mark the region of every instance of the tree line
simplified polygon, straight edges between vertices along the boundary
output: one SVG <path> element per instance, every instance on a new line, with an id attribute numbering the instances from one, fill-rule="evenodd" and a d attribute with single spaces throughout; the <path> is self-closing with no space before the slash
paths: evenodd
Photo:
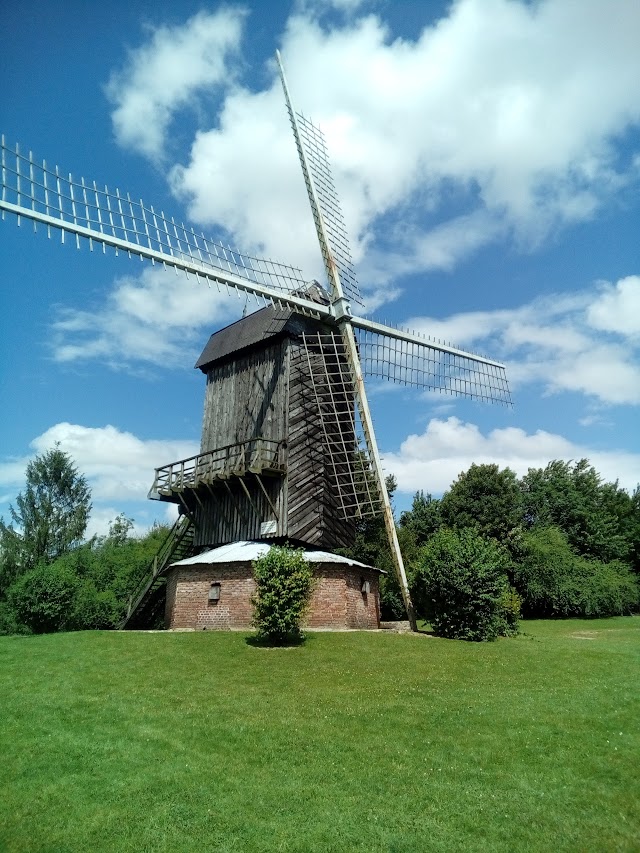
<path id="1" fill-rule="evenodd" d="M 510 468 L 472 464 L 440 499 L 422 491 L 415 493 L 411 508 L 398 519 L 398 535 L 406 564 L 411 592 L 419 616 L 429 620 L 437 633 L 471 639 L 488 639 L 517 630 L 518 617 L 594 617 L 632 613 L 640 608 L 640 486 L 631 495 L 616 483 L 606 482 L 585 458 L 576 462 L 554 461 L 519 478 Z M 117 627 L 124 614 L 127 601 L 144 577 L 168 530 L 158 526 L 142 537 L 132 537 L 132 521 L 121 514 L 112 521 L 107 535 L 84 540 L 91 507 L 90 488 L 69 456 L 57 446 L 28 463 L 25 488 L 10 508 L 10 523 L 0 519 L 0 633 Z M 342 552 L 387 571 L 381 582 L 382 618 L 399 619 L 405 615 L 381 518 L 360 520 L 354 547 Z M 392 495 L 397 487 L 392 477 L 387 484 Z"/>
<path id="2" fill-rule="evenodd" d="M 9 510 L 10 522 L 0 519 L 0 633 L 34 632 L 39 633 L 62 630 L 105 629 L 116 627 L 124 616 L 128 600 L 145 576 L 154 557 L 168 532 L 167 528 L 158 526 L 142 537 L 132 537 L 133 522 L 121 513 L 112 521 L 107 536 L 85 538 L 91 507 L 91 493 L 85 477 L 79 473 L 71 457 L 57 446 L 29 462 L 26 472 L 26 486 Z"/>
<path id="3" fill-rule="evenodd" d="M 479 610 L 487 596 L 495 602 L 503 601 L 503 615 L 499 630 L 513 622 L 513 611 L 520 609 L 525 618 L 609 616 L 634 612 L 640 608 L 640 485 L 630 494 L 616 483 L 606 482 L 586 458 L 575 462 L 553 460 L 545 468 L 531 469 L 521 479 L 510 469 L 493 464 L 471 465 L 439 500 L 422 491 L 416 492 L 410 509 L 399 516 L 398 533 L 414 602 L 420 616 L 438 621 L 445 605 L 442 592 L 448 585 L 450 598 L 457 600 L 463 590 L 475 587 L 470 602 L 458 601 L 459 606 Z M 393 573 L 384 530 L 376 520 L 361 523 L 355 548 L 349 551 L 353 556 L 390 571 L 383 582 L 382 609 L 386 618 L 402 618 L 405 610 Z M 387 484 L 394 493 L 397 484 L 391 477 Z M 496 618 L 488 633 L 496 629 Z"/>

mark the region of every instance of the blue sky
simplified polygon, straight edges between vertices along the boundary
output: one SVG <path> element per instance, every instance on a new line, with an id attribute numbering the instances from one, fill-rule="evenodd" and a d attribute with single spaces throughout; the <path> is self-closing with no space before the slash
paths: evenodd
<path id="1" fill-rule="evenodd" d="M 371 382 L 371 404 L 386 468 L 398 477 L 397 507 L 405 508 L 418 488 L 438 495 L 474 461 L 508 465 L 520 474 L 556 458 L 589 458 L 602 474 L 632 490 L 640 480 L 640 248 L 640 52 L 640 7 L 635 0 L 539 0 L 461 0 L 457 3 L 338 0 L 207 5 L 185 0 L 98 3 L 29 1 L 3 4 L 0 14 L 1 129 L 8 141 L 68 173 L 121 189 L 245 251 L 300 265 L 308 278 L 322 277 L 321 263 L 273 58 L 281 49 L 295 105 L 324 129 L 364 296 L 374 317 L 414 328 L 507 362 L 515 406 L 512 410 Z M 110 519 L 124 510 L 141 530 L 166 515 L 167 507 L 145 500 L 154 467 L 198 452 L 205 381 L 192 366 L 211 332 L 241 316 L 242 302 L 143 263 L 73 245 L 9 218 L 0 224 L 2 403 L 0 426 L 0 515 L 23 486 L 26 461 L 59 440 L 89 479 L 95 500 L 91 531 L 104 532 Z"/>

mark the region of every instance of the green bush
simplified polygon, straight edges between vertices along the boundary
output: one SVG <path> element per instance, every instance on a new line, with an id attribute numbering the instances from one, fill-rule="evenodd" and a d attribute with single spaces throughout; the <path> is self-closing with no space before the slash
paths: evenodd
<path id="1" fill-rule="evenodd" d="M 590 568 L 589 581 L 586 586 L 585 611 L 585 616 L 598 616 L 629 615 L 640 610 L 640 585 L 637 577 L 631 568 L 625 563 L 618 561 L 603 563 L 597 561 L 583 560 Z"/>
<path id="2" fill-rule="evenodd" d="M 430 621 L 436 636 L 479 641 L 494 639 L 498 636 L 518 630 L 513 602 L 508 603 L 508 587 L 505 551 L 493 540 L 484 538 L 469 528 L 456 531 L 444 528 L 434 535 L 422 551 L 413 577 L 414 597 L 418 609 Z M 507 608 L 509 613 L 510 628 L 507 624 Z"/>
<path id="3" fill-rule="evenodd" d="M 519 621 L 521 616 L 522 600 L 516 589 L 510 585 L 502 594 L 500 600 L 500 606 L 502 622 L 502 628 L 499 635 L 508 636 L 513 636 L 517 635 L 519 627 Z"/>
<path id="4" fill-rule="evenodd" d="M 516 545 L 516 559 L 513 571 L 514 584 L 522 597 L 524 615 L 537 618 L 560 617 L 598 617 L 630 614 L 639 608 L 640 590 L 637 579 L 628 565 L 618 561 L 606 563 L 577 555 L 573 552 L 563 531 L 556 527 L 547 527 L 524 534 Z"/>
<path id="5" fill-rule="evenodd" d="M 7 595 L 8 604 L 13 609 L 17 620 L 35 633 L 46 633 L 69 629 L 74 627 L 73 609 L 75 596 L 78 588 L 78 578 L 67 566 L 54 564 L 50 565 L 41 564 L 21 576 L 9 589 Z"/>
<path id="6" fill-rule="evenodd" d="M 310 599 L 313 586 L 313 576 L 311 568 L 301 549 L 273 546 L 267 553 L 253 562 L 253 573 L 256 583 L 256 593 L 252 600 L 254 609 L 253 624 L 257 631 L 258 639 L 273 644 L 284 644 L 300 642 L 303 638 L 301 623 Z"/>
<path id="7" fill-rule="evenodd" d="M 72 618 L 73 626 L 79 630 L 90 630 L 95 629 L 102 630 L 116 628 L 120 619 L 122 609 L 122 602 L 119 602 L 111 589 L 98 590 L 93 581 L 88 579 L 81 582 L 74 599 Z"/>
<path id="8" fill-rule="evenodd" d="M 28 628 L 19 622 L 15 610 L 6 602 L 0 601 L 0 635 L 9 635 L 30 633 Z"/>

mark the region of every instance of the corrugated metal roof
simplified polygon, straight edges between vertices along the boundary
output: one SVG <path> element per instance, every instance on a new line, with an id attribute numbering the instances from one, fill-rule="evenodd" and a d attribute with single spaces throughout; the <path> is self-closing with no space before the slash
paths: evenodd
<path id="1" fill-rule="evenodd" d="M 245 541 L 239 541 L 222 546 L 182 560 L 172 564 L 174 566 L 185 566 L 189 565 L 252 561 L 266 554 L 273 546 L 267 542 Z M 331 552 L 310 550 L 304 552 L 304 556 L 307 561 L 313 563 L 330 563 L 345 564 L 374 570 L 386 575 L 384 571 L 352 559 Z"/>

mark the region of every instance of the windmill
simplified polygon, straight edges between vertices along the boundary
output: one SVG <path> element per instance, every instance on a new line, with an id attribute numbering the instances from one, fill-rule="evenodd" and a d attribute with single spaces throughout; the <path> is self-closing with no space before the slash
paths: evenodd
<path id="1" fill-rule="evenodd" d="M 364 375 L 385 378 L 398 383 L 498 403 L 510 404 L 504 364 L 414 333 L 384 325 L 353 313 L 351 305 L 362 302 L 322 131 L 293 108 L 279 52 L 277 60 L 285 98 L 325 268 L 326 287 L 305 280 L 299 269 L 268 260 L 250 257 L 213 241 L 125 193 L 63 175 L 18 149 L 8 149 L 2 136 L 2 219 L 8 214 L 46 228 L 49 238 L 53 229 L 74 239 L 78 248 L 83 240 L 105 252 L 107 248 L 172 268 L 218 289 L 242 294 L 266 309 L 269 321 L 286 327 L 292 318 L 303 317 L 303 327 L 296 330 L 299 356 L 306 358 L 309 395 L 320 423 L 321 448 L 337 497 L 329 510 L 346 521 L 381 512 L 409 620 L 415 629 L 415 618 L 365 388 Z M 257 473 L 256 487 L 264 496 L 264 506 L 278 516 L 277 497 L 260 478 L 261 471 L 277 475 L 285 470 L 282 441 L 256 436 L 224 445 L 199 456 L 156 471 L 155 496 L 180 494 L 176 481 L 187 478 L 191 485 L 226 479 L 230 471 Z M 242 477 L 237 480 L 252 507 L 255 501 Z M 198 365 L 209 370 L 216 362 L 215 357 Z"/>

